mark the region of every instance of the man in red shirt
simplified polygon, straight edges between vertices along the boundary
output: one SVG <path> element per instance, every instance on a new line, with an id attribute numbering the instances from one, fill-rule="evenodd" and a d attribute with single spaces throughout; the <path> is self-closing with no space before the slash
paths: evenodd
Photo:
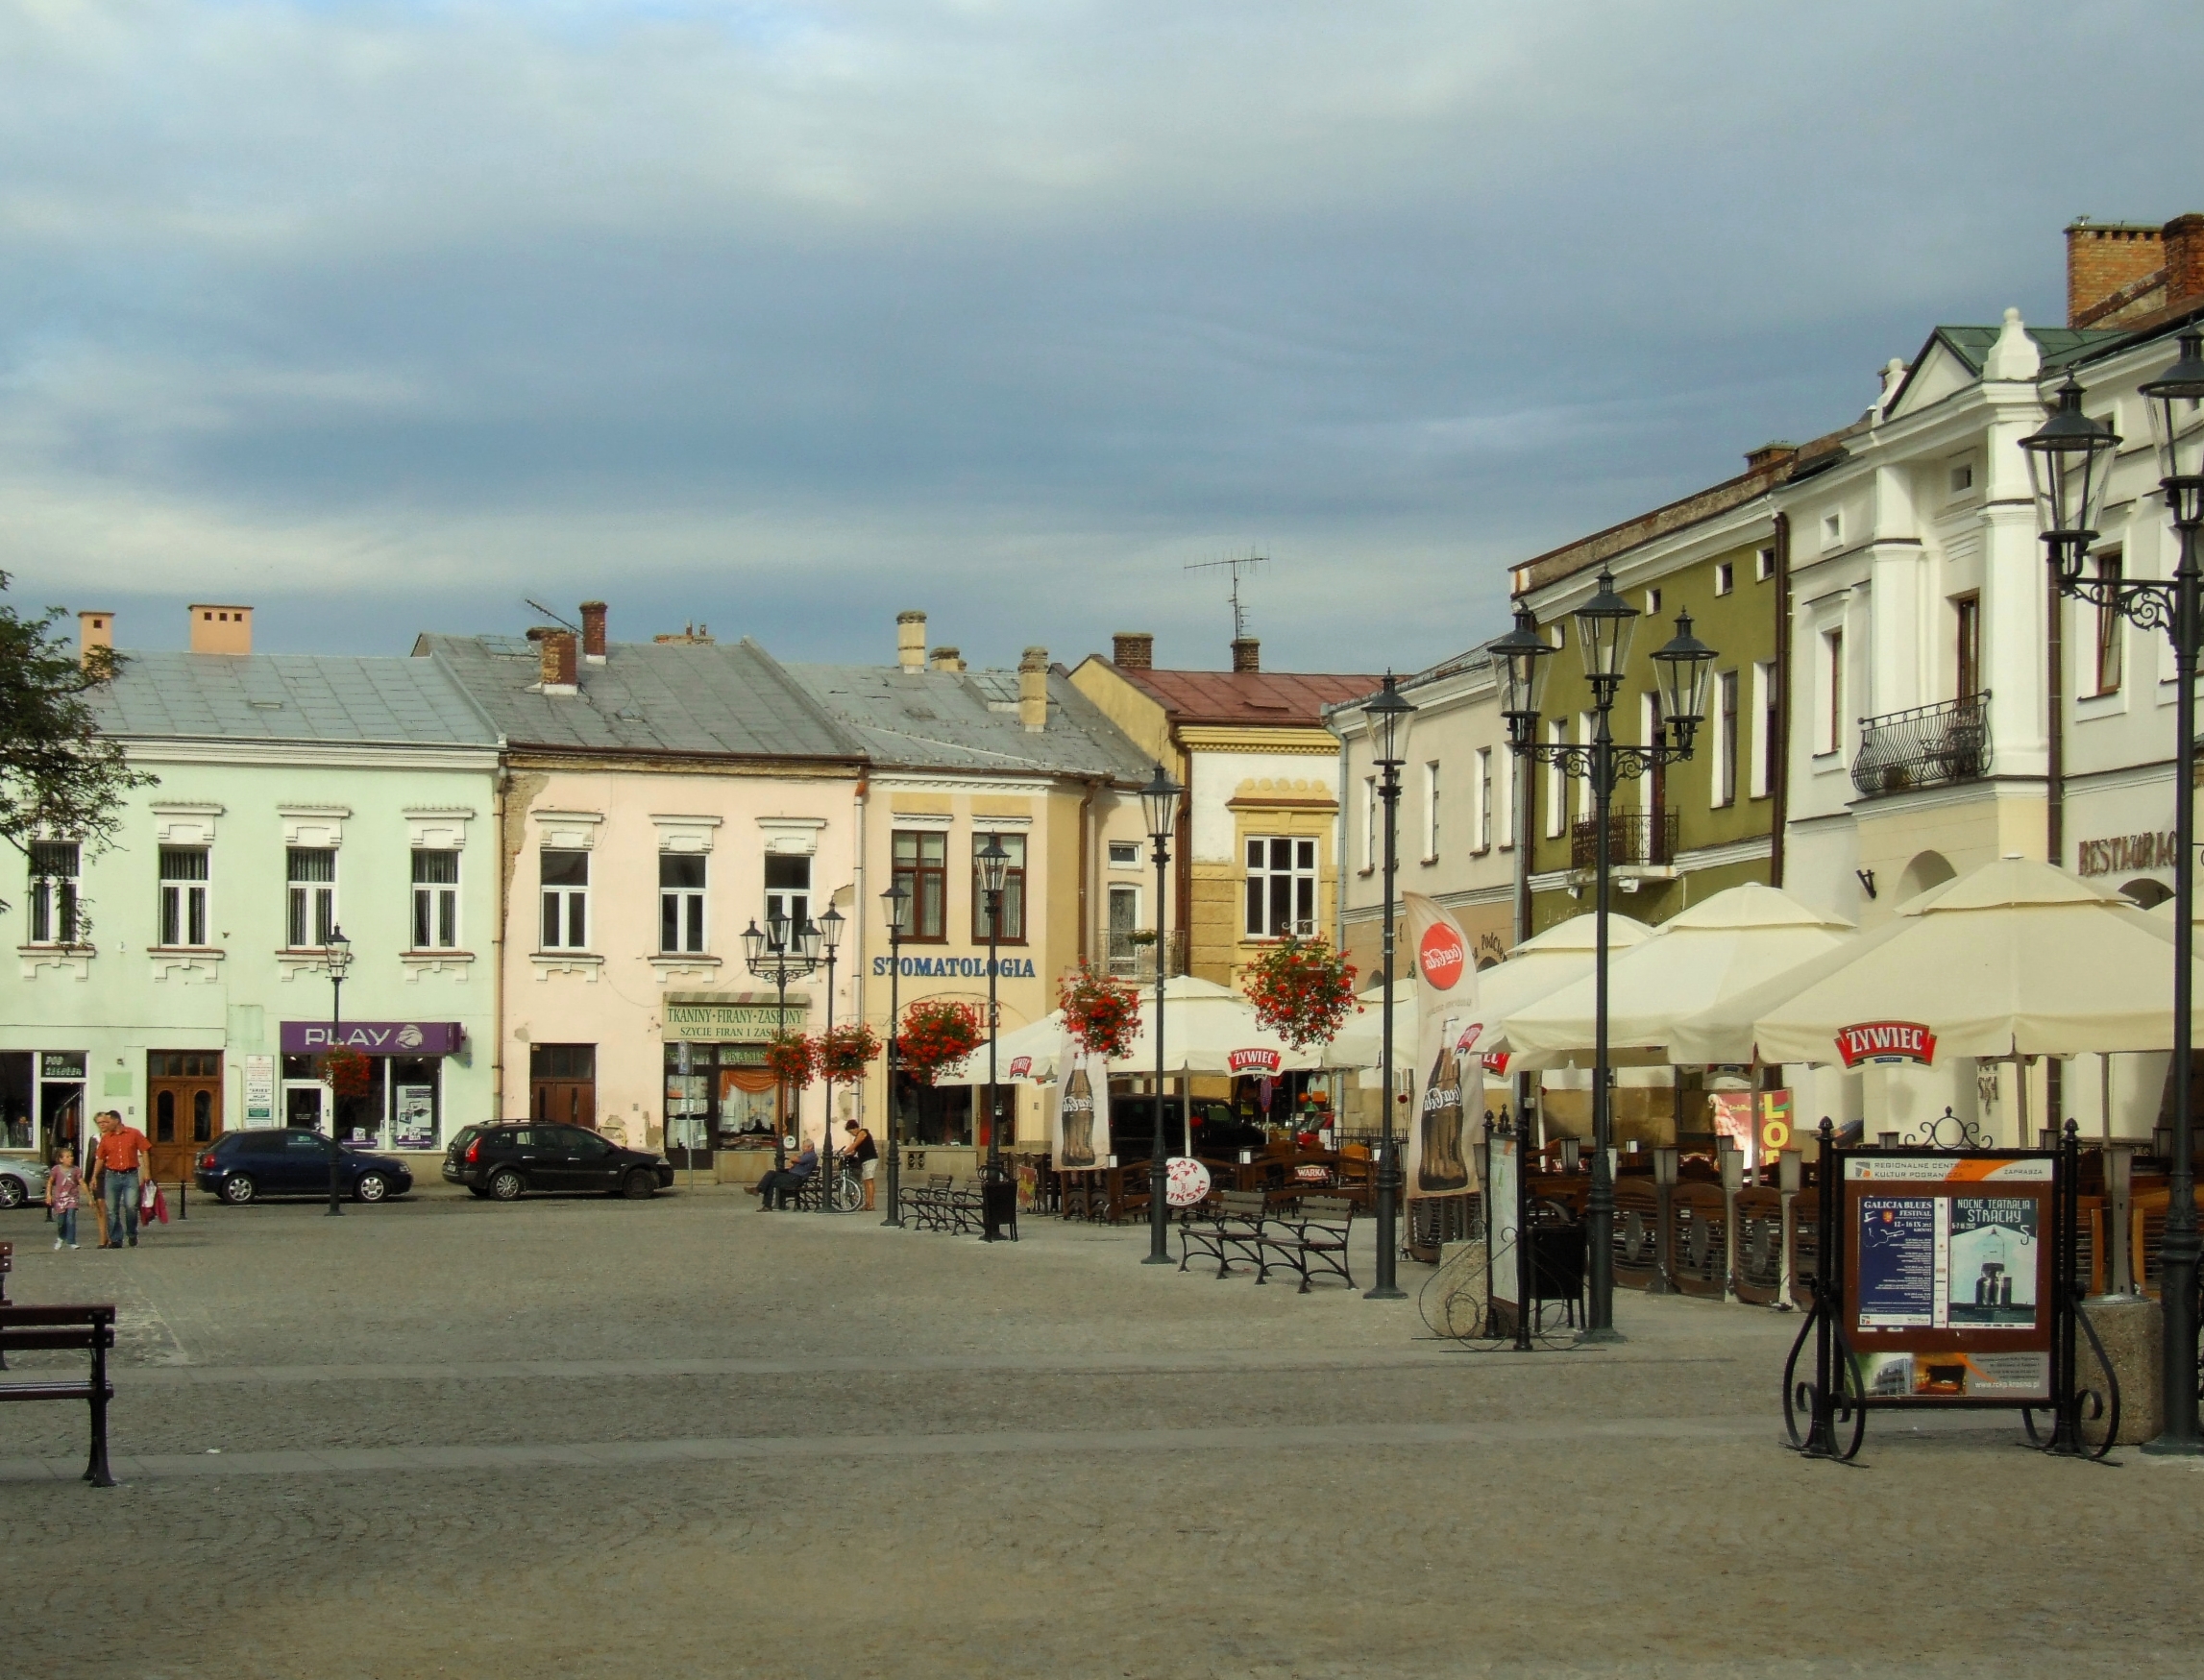
<path id="1" fill-rule="evenodd" d="M 144 1133 L 124 1124 L 119 1111 L 106 1110 L 94 1116 L 99 1132 L 94 1154 L 100 1169 L 100 1188 L 109 1216 L 106 1248 L 123 1248 L 122 1234 L 126 1231 L 128 1246 L 137 1246 L 141 1165 L 150 1147 Z"/>

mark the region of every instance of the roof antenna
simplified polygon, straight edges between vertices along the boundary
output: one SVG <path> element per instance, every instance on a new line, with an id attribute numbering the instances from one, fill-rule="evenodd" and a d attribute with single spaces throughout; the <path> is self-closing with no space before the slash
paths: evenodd
<path id="1" fill-rule="evenodd" d="M 524 603 L 563 628 L 577 635 L 581 633 L 578 626 L 566 620 L 559 614 L 534 600 L 524 597 Z"/>
<path id="2" fill-rule="evenodd" d="M 1230 599 L 1234 617 L 1234 637 L 1236 641 L 1246 638 L 1246 611 L 1240 599 L 1240 578 L 1243 568 L 1250 575 L 1267 562 L 1265 558 L 1252 552 L 1247 555 L 1208 562 L 1188 563 L 1184 569 L 1189 571 L 1228 568 L 1231 574 Z"/>

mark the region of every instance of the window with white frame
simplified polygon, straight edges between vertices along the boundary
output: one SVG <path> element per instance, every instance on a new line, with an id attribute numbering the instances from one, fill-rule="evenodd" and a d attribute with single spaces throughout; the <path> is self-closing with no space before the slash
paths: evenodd
<path id="1" fill-rule="evenodd" d="M 1722 562 L 1717 564 L 1714 571 L 1715 593 L 1717 597 L 1726 597 L 1733 592 L 1734 582 L 1734 572 L 1733 564 L 1729 562 Z"/>
<path id="2" fill-rule="evenodd" d="M 286 849 L 287 904 L 286 943 L 290 949 L 319 949 L 327 946 L 337 924 L 335 898 L 336 873 L 336 850 L 329 847 L 290 847 Z"/>
<path id="3" fill-rule="evenodd" d="M 1823 516 L 1823 536 L 1824 548 L 1834 548 L 1842 545 L 1844 529 L 1842 512 L 1833 512 Z"/>
<path id="4" fill-rule="evenodd" d="M 1139 841 L 1113 841 L 1108 842 L 1109 864 L 1114 868 L 1129 868 L 1141 866 L 1141 847 Z"/>
<path id="5" fill-rule="evenodd" d="M 2101 696 L 2118 693 L 2122 686 L 2124 621 L 2118 610 L 2108 604 L 2094 605 L 2093 642 L 2094 672 L 2093 694 Z M 2106 601 L 2116 595 L 2123 574 L 2123 552 L 2114 548 L 2093 556 L 2096 574 Z"/>
<path id="6" fill-rule="evenodd" d="M 1775 704 L 1775 669 L 1773 662 L 1759 662 L 1753 666 L 1752 711 L 1756 731 L 1749 787 L 1751 796 L 1755 799 L 1769 796 L 1775 786 L 1778 742 L 1778 722 Z"/>
<path id="7" fill-rule="evenodd" d="M 449 849 L 414 848 L 411 853 L 412 912 L 411 946 L 412 950 L 453 949 L 457 944 L 458 917 L 459 852 Z"/>
<path id="8" fill-rule="evenodd" d="M 1481 746 L 1475 753 L 1475 806 L 1473 845 L 1476 852 L 1482 854 L 1491 849 L 1493 830 L 1493 780 L 1492 748 Z"/>
<path id="9" fill-rule="evenodd" d="M 1440 823 L 1440 761 L 1426 762 L 1424 781 L 1425 841 L 1422 855 L 1425 860 L 1435 860 L 1439 852 Z"/>
<path id="10" fill-rule="evenodd" d="M 811 888 L 812 859 L 807 855 L 769 854 L 765 860 L 765 897 L 768 921 L 784 917 L 792 928 L 800 928 L 808 918 L 808 904 Z"/>
<path id="11" fill-rule="evenodd" d="M 659 949 L 662 954 L 699 954 L 706 950 L 705 906 L 708 859 L 704 854 L 662 852 L 659 857 Z"/>
<path id="12" fill-rule="evenodd" d="M 1026 837 L 1021 833 L 1000 833 L 992 836 L 1008 855 L 1001 891 L 998 943 L 1023 943 L 1024 939 Z M 990 839 L 989 831 L 978 831 L 972 837 L 972 937 L 974 943 L 985 943 L 989 935 L 988 908 L 978 855 Z"/>
<path id="13" fill-rule="evenodd" d="M 1567 779 L 1559 763 L 1549 763 L 1546 769 L 1544 833 L 1546 838 L 1555 838 L 1563 833 L 1567 819 L 1566 794 Z M 1552 719 L 1546 724 L 1548 743 L 1555 746 L 1564 744 L 1566 738 L 1566 724 L 1560 719 Z"/>
<path id="14" fill-rule="evenodd" d="M 1307 935 L 1315 932 L 1316 904 L 1317 848 L 1315 840 L 1291 837 L 1249 837 L 1245 843 L 1246 865 L 1244 932 L 1248 937 L 1277 937 L 1288 933 Z"/>
<path id="15" fill-rule="evenodd" d="M 30 944 L 76 944 L 80 930 L 79 901 L 80 845 L 72 841 L 32 841 L 29 847 L 30 880 Z"/>
<path id="16" fill-rule="evenodd" d="M 1841 751 L 1844 743 L 1845 681 L 1845 636 L 1841 627 L 1823 632 L 1820 641 L 1820 676 L 1824 705 L 1819 722 L 1817 751 L 1823 753 Z"/>
<path id="17" fill-rule="evenodd" d="M 588 948 L 590 857 L 589 851 L 545 848 L 540 852 L 542 926 L 542 950 L 583 950 Z"/>
<path id="18" fill-rule="evenodd" d="M 1379 799 L 1377 777 L 1365 777 L 1362 819 L 1362 873 L 1370 873 L 1379 867 L 1381 861 L 1379 854 Z"/>
<path id="19" fill-rule="evenodd" d="M 1515 755 L 1510 749 L 1500 753 L 1500 796 L 1498 802 L 1501 818 L 1498 843 L 1501 850 L 1512 850 L 1515 842 L 1516 784 L 1515 779 L 1517 771 Z"/>
<path id="20" fill-rule="evenodd" d="M 1576 816 L 1581 818 L 1589 816 L 1592 805 L 1592 791 L 1590 783 L 1573 777 L 1565 779 L 1563 795 L 1576 804 Z M 1580 743 L 1589 746 L 1594 738 L 1596 727 L 1595 716 L 1589 712 L 1579 714 L 1577 739 Z"/>
<path id="21" fill-rule="evenodd" d="M 1127 885 L 1114 885 L 1109 889 L 1107 908 L 1108 958 L 1110 972 L 1114 975 L 1132 975 L 1138 967 L 1138 949 L 1134 937 L 1139 929 L 1139 889 Z"/>
<path id="22" fill-rule="evenodd" d="M 1769 581 L 1774 577 L 1775 567 L 1775 549 L 1772 547 L 1762 547 L 1755 551 L 1755 581 Z"/>
<path id="23" fill-rule="evenodd" d="M 162 846 L 159 853 L 159 896 L 158 913 L 160 945 L 170 947 L 205 947 L 208 942 L 208 908 L 210 869 L 209 849 L 203 846 Z"/>
<path id="24" fill-rule="evenodd" d="M 1720 807 L 1734 805 L 1736 798 L 1739 718 L 1739 674 L 1735 670 L 1718 673 L 1716 680 L 1716 728 L 1714 734 L 1714 762 L 1712 766 L 1713 806 Z"/>

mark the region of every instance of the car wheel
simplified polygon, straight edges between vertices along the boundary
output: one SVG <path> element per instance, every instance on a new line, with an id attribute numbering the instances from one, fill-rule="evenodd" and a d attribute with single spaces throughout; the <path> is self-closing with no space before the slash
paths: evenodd
<path id="1" fill-rule="evenodd" d="M 361 1176 L 353 1189 L 355 1198 L 361 1203 L 379 1203 L 386 1199 L 389 1193 L 388 1181 L 383 1175 L 370 1172 Z"/>
<path id="2" fill-rule="evenodd" d="M 502 1169 L 493 1174 L 487 1184 L 487 1194 L 493 1199 L 506 1201 L 518 1199 L 523 1192 L 524 1182 L 520 1174 L 510 1169 Z"/>
<path id="3" fill-rule="evenodd" d="M 222 1200 L 233 1205 L 241 1205 L 253 1202 L 257 1188 L 250 1176 L 243 1174 L 233 1174 L 223 1181 L 220 1192 Z"/>
<path id="4" fill-rule="evenodd" d="M 21 1205 L 27 1198 L 26 1188 L 22 1181 L 11 1176 L 0 1175 L 0 1208 L 11 1209 Z"/>
<path id="5" fill-rule="evenodd" d="M 652 1171 L 638 1169 L 629 1172 L 624 1181 L 623 1192 L 627 1200 L 645 1200 L 652 1198 L 657 1190 L 656 1176 Z"/>

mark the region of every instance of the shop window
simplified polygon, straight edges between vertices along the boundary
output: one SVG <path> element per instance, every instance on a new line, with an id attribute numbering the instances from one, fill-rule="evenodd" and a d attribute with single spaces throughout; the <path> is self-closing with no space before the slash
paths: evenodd
<path id="1" fill-rule="evenodd" d="M 705 896 L 707 859 L 703 854 L 662 853 L 659 858 L 660 918 L 659 948 L 662 953 L 703 953 L 705 946 Z"/>
<path id="2" fill-rule="evenodd" d="M 335 849 L 294 847 L 286 849 L 286 873 L 288 885 L 287 946 L 292 949 L 319 949 L 327 947 L 337 922 L 334 899 L 336 869 Z"/>
<path id="3" fill-rule="evenodd" d="M 391 1145 L 401 1149 L 434 1149 L 441 1143 L 441 1058 L 396 1058 L 388 1059 L 389 1111 L 389 1133 Z"/>
<path id="4" fill-rule="evenodd" d="M 412 949 L 454 949 L 457 943 L 458 913 L 459 853 L 454 850 L 414 849 L 411 855 L 412 886 Z"/>
<path id="5" fill-rule="evenodd" d="M 993 836 L 1010 859 L 1004 867 L 997 943 L 1023 943 L 1026 937 L 1024 921 L 1026 840 L 1023 834 L 998 834 Z M 990 836 L 985 832 L 972 835 L 974 859 L 972 876 L 972 937 L 975 943 L 985 943 L 988 938 L 988 907 L 977 860 L 978 851 L 986 845 Z"/>
<path id="6" fill-rule="evenodd" d="M 946 834 L 941 831 L 923 830 L 894 832 L 894 872 L 910 894 L 909 931 L 904 942 L 943 942 L 946 939 L 945 893 L 946 872 Z"/>
<path id="7" fill-rule="evenodd" d="M 1246 865 L 1244 932 L 1247 937 L 1276 937 L 1290 933 L 1306 936 L 1315 931 L 1316 840 L 1287 837 L 1249 837 L 1245 843 Z"/>
<path id="8" fill-rule="evenodd" d="M 767 919 L 785 918 L 792 929 L 801 927 L 807 918 L 812 861 L 809 856 L 768 855 L 765 861 L 765 892 Z"/>
<path id="9" fill-rule="evenodd" d="M 0 1147 L 15 1150 L 29 1150 L 34 1147 L 33 1125 L 33 1057 L 29 1052 L 0 1052 Z"/>
<path id="10" fill-rule="evenodd" d="M 540 853 L 542 906 L 542 948 L 546 950 L 582 950 L 588 947 L 588 898 L 590 853 L 578 850 L 546 849 Z"/>
<path id="11" fill-rule="evenodd" d="M 34 944 L 75 944 L 79 937 L 79 877 L 82 851 L 77 842 L 33 841 L 30 845 L 30 941 Z"/>
<path id="12" fill-rule="evenodd" d="M 208 847 L 165 847 L 159 848 L 158 864 L 159 880 L 159 927 L 160 945 L 168 947 L 205 947 L 208 941 L 208 899 L 210 869 Z"/>

